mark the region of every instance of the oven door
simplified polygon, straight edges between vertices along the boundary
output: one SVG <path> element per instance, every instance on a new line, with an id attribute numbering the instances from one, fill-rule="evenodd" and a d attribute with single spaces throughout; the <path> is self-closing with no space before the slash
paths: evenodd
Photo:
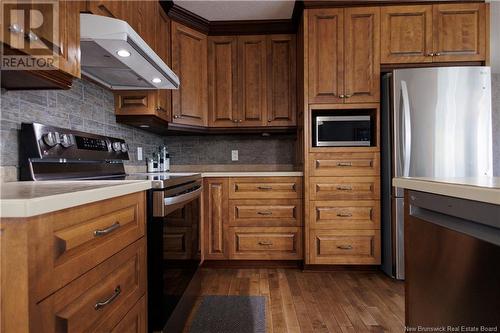
<path id="1" fill-rule="evenodd" d="M 362 116 L 317 116 L 315 120 L 316 125 L 315 130 L 315 146 L 321 147 L 326 146 L 370 146 L 371 130 L 371 125 L 370 116 L 366 115 Z"/>
<path id="2" fill-rule="evenodd" d="M 200 199 L 201 187 L 190 192 L 185 193 L 170 197 L 166 196 L 162 200 L 165 216 L 153 216 L 149 219 L 147 240 L 148 246 L 148 328 L 149 332 L 157 331 L 170 332 L 181 332 L 191 310 L 199 294 L 201 284 L 198 271 L 200 263 Z M 151 209 L 155 208 L 154 201 L 156 191 L 151 192 L 153 206 Z"/>

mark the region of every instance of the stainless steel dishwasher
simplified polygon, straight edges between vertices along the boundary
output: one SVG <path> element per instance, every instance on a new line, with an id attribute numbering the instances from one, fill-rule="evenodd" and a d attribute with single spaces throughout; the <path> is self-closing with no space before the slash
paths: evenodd
<path id="1" fill-rule="evenodd" d="M 500 206 L 486 203 L 408 190 L 406 195 L 405 234 L 405 269 L 406 273 L 405 288 L 406 326 L 411 328 L 426 327 L 443 327 L 449 331 L 448 326 L 460 329 L 470 327 L 479 329 L 491 327 L 495 333 L 500 330 Z"/>

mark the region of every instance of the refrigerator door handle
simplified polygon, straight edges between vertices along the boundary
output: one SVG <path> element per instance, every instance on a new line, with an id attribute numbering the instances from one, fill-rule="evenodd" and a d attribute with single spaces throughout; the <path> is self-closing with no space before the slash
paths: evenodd
<path id="1" fill-rule="evenodd" d="M 402 156 L 403 154 L 403 177 L 409 177 L 409 171 L 411 155 L 411 127 L 410 108 L 408 90 L 407 85 L 405 81 L 401 81 L 401 93 L 403 104 L 403 115 L 402 113 L 403 121 L 403 147 L 404 145 Z"/>

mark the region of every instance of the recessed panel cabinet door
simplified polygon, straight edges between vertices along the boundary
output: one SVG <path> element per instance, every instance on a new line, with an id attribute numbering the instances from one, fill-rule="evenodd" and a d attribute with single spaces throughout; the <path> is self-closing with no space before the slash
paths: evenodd
<path id="1" fill-rule="evenodd" d="M 171 66 L 170 36 L 170 20 L 164 12 L 159 3 L 158 4 L 158 14 L 156 20 L 156 44 L 155 48 L 157 53 L 168 66 Z M 163 89 L 157 91 L 158 98 L 157 102 L 156 113 L 157 116 L 167 121 L 171 121 L 171 96 L 172 90 Z"/>
<path id="2" fill-rule="evenodd" d="M 232 127 L 237 126 L 238 120 L 238 94 L 237 37 L 233 36 L 210 36 L 208 42 L 208 58 L 209 100 L 209 126 L 218 127 Z"/>
<path id="3" fill-rule="evenodd" d="M 354 103 L 377 102 L 380 100 L 380 8 L 376 7 L 361 7 L 357 8 L 345 8 L 345 52 L 344 89 L 345 99 L 346 103 Z"/>
<path id="4" fill-rule="evenodd" d="M 432 62 L 432 28 L 432 5 L 422 5 L 420 6 L 389 6 L 381 8 L 381 63 L 417 63 Z"/>
<path id="5" fill-rule="evenodd" d="M 433 5 L 433 13 L 434 17 L 433 28 L 434 33 L 433 38 L 434 48 L 433 46 L 434 55 L 433 62 L 452 61 L 480 61 L 485 60 L 486 46 L 486 29 L 485 4 L 479 3 L 465 3 L 463 4 L 453 4 Z"/>
<path id="6" fill-rule="evenodd" d="M 297 94 L 296 87 L 296 40 L 294 35 L 269 35 L 267 38 L 267 53 L 268 57 L 267 61 L 268 71 L 268 95 L 267 120 L 269 126 L 294 126 L 296 123 L 296 98 Z"/>
<path id="7" fill-rule="evenodd" d="M 201 33 L 180 24 L 176 22 L 172 22 L 172 70 L 179 76 L 180 82 L 180 89 L 172 91 L 172 122 L 180 124 L 200 126 L 206 126 L 208 110 L 207 95 L 207 36 Z"/>
<path id="8" fill-rule="evenodd" d="M 204 248 L 205 246 L 204 257 L 205 260 L 216 259 L 228 259 L 227 239 L 225 239 L 228 220 L 228 178 L 209 178 L 204 180 Z"/>
<path id="9" fill-rule="evenodd" d="M 256 36 L 238 36 L 239 80 L 240 85 L 239 92 L 239 109 L 240 113 L 238 121 L 238 126 L 263 126 L 267 123 L 266 116 L 267 103 L 266 62 L 266 36 L 262 35 Z"/>
<path id="10" fill-rule="evenodd" d="M 343 80 L 344 76 L 343 72 L 344 64 L 343 56 L 344 40 L 344 36 L 343 9 L 314 9 L 309 11 L 309 29 L 308 33 L 309 39 L 309 71 L 309 103 L 343 103 L 343 99 L 339 96 L 343 94 Z"/>

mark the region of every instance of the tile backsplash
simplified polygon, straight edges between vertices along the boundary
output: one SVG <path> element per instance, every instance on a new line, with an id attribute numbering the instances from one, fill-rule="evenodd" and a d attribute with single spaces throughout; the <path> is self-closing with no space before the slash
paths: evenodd
<path id="1" fill-rule="evenodd" d="M 273 135 L 267 138 L 257 134 L 249 135 L 181 136 L 164 137 L 125 125 L 116 123 L 114 112 L 114 102 L 112 92 L 88 81 L 75 79 L 71 90 L 51 90 L 13 91 L 1 90 L 0 117 L 1 122 L 0 135 L 0 166 L 18 166 L 18 139 L 21 122 L 39 122 L 45 124 L 126 139 L 130 147 L 130 158 L 129 165 L 144 165 L 145 161 L 137 161 L 136 156 L 137 147 L 143 147 L 144 156 L 148 157 L 160 144 L 166 144 L 170 150 L 172 164 L 294 164 L 295 135 Z M 231 162 L 231 150 L 239 150 L 239 162 Z"/>

